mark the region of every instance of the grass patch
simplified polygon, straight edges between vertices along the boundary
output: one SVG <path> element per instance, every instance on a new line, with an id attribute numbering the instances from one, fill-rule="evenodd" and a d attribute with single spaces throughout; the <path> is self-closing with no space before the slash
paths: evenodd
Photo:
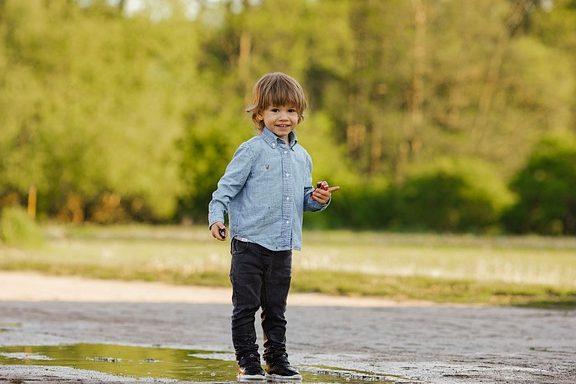
<path id="1" fill-rule="evenodd" d="M 576 240 L 567 238 L 506 237 L 487 237 L 444 235 L 398 234 L 338 231 L 314 231 L 305 233 L 305 251 L 293 253 L 294 268 L 292 291 L 352 296 L 375 296 L 401 300 L 424 300 L 438 302 L 473 303 L 559 308 L 576 308 Z M 57 275 L 74 275 L 105 279 L 156 281 L 184 285 L 229 286 L 229 244 L 213 241 L 205 228 L 131 226 L 113 227 L 44 227 L 49 239 L 42 249 L 29 249 L 0 246 L 0 270 L 31 270 Z"/>
<path id="2" fill-rule="evenodd" d="M 557 288 L 543 285 L 532 285 L 511 283 L 440 279 L 420 276 L 388 276 L 326 271 L 295 271 L 293 281 L 293 290 L 301 292 L 316 292 L 336 295 L 357 296 L 374 296 L 385 297 L 398 300 L 422 300 L 447 303 L 476 303 L 496 305 L 507 305 L 541 307 L 576 308 L 576 289 Z"/>

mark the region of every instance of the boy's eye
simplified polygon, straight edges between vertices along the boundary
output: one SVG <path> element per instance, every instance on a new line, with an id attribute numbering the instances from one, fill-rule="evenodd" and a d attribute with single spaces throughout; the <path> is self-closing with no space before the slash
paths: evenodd
<path id="1" fill-rule="evenodd" d="M 288 109 L 288 112 L 291 113 L 296 113 L 297 112 L 296 109 L 290 108 L 292 109 Z"/>
<path id="2" fill-rule="evenodd" d="M 278 112 L 279 110 L 279 108 L 271 108 L 271 112 Z"/>

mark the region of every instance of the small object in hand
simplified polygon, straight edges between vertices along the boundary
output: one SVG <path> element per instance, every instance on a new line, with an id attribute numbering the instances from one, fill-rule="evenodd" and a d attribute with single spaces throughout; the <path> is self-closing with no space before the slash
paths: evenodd
<path id="1" fill-rule="evenodd" d="M 222 238 L 225 238 L 226 236 L 226 229 L 224 228 L 219 228 L 219 233 Z"/>

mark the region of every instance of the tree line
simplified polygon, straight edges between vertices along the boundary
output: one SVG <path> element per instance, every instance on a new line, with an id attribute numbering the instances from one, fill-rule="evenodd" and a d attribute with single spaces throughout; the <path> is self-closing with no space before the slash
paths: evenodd
<path id="1" fill-rule="evenodd" d="M 309 226 L 457 231 L 488 231 L 504 229 L 512 232 L 576 233 L 575 171 L 576 57 L 576 0 L 539 1 L 535 0 L 434 1 L 428 0 L 300 0 L 142 1 L 137 9 L 130 9 L 127 1 L 83 0 L 0 0 L 0 206 L 23 205 L 42 218 L 76 222 L 205 222 L 206 206 L 217 181 L 237 145 L 256 133 L 244 111 L 253 82 L 265 72 L 284 71 L 301 80 L 312 106 L 297 134 L 314 159 L 314 177 L 344 186 L 329 211 L 306 219 Z"/>

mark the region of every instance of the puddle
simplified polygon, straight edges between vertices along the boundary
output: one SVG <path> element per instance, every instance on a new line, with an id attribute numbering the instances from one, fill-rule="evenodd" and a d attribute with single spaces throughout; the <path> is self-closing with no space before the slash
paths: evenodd
<path id="1" fill-rule="evenodd" d="M 205 382 L 236 381 L 236 362 L 214 358 L 222 353 L 209 351 L 146 347 L 125 346 L 102 344 L 76 344 L 74 345 L 46 346 L 14 346 L 0 347 L 0 364 L 9 365 L 27 365 L 62 366 L 102 372 L 120 376 L 161 378 Z M 325 367 L 307 367 L 301 370 L 304 382 L 317 383 L 389 383 L 384 377 L 366 372 L 350 371 Z"/>

